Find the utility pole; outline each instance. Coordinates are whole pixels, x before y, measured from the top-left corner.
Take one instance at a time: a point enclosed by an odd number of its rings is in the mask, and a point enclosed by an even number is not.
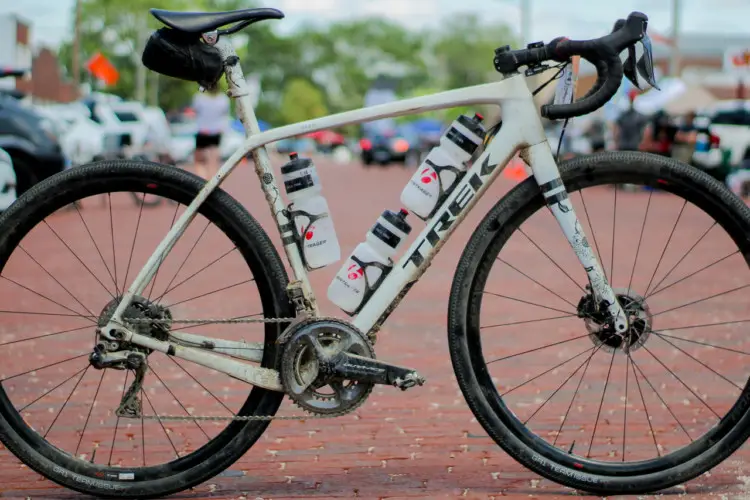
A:
[[[531,20],[532,8],[531,4],[532,0],[519,0],[521,5],[520,4],[521,32],[521,40],[522,46],[524,46],[532,41],[531,38]]]
[[[74,44],[72,58],[72,67],[73,79],[76,91],[77,93],[80,88],[80,75],[81,71],[80,64],[80,36],[81,26],[80,28],[81,20],[81,0],[75,0],[74,29]]]
[[[672,44],[672,51],[669,70],[670,76],[677,77],[679,76],[681,63],[680,58],[680,28],[681,22],[682,0],[671,0],[672,36],[671,34]]]

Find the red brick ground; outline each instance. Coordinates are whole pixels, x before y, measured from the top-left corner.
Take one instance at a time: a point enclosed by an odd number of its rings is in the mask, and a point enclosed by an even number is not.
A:
[[[431,269],[386,324],[377,344],[378,357],[418,369],[429,382],[404,394],[392,388],[376,388],[368,402],[354,414],[335,420],[273,423],[259,443],[224,474],[177,498],[491,498],[503,496],[547,497],[569,496],[571,491],[532,474],[501,452],[476,422],[457,388],[447,350],[445,326],[449,287],[460,252],[479,219],[512,184],[503,178],[492,189],[442,252]],[[88,309],[98,315],[107,299],[103,289],[47,228],[41,227],[24,244],[24,248],[82,302],[77,303],[22,252],[14,257],[3,275],[63,304],[67,311],[5,279],[0,284],[3,309],[70,314]],[[523,237],[515,237],[501,257],[562,297],[557,299],[506,265],[497,264],[486,290],[547,305],[553,312],[489,295],[484,298],[482,326],[565,315],[580,298],[568,280]],[[400,190],[411,173],[399,167],[364,169],[357,164],[336,165],[321,159],[318,164],[344,253],[354,247],[383,209],[398,209]],[[695,393],[688,392],[642,349],[633,356],[690,434],[698,435],[717,420],[696,395],[722,415],[738,391],[653,335],[646,345],[665,365],[674,368]],[[106,373],[84,437],[79,438],[102,373],[89,370],[47,437],[67,451],[87,454],[97,448],[97,463],[111,452],[113,409],[123,389],[122,372]],[[166,295],[170,304],[234,284],[230,290],[173,307],[176,317],[235,317],[259,312],[257,292],[234,252]],[[126,270],[139,209],[125,198],[114,199],[113,218],[122,232],[116,236],[118,282],[132,277],[169,225],[175,210],[166,206],[143,212],[133,262]],[[566,320],[487,329],[482,339],[487,360],[581,335],[580,320]],[[2,378],[87,351],[94,333],[83,329],[45,339],[4,346]],[[581,453],[588,445],[595,414],[600,403],[611,356],[597,354],[558,442]],[[749,283],[748,272],[733,257],[655,297],[650,304],[655,312]],[[667,493],[738,498],[750,494],[750,475],[745,448],[713,471]],[[648,194],[618,194],[618,238],[615,243],[615,286],[627,287]],[[489,365],[502,392],[593,346],[587,337],[529,356]],[[619,376],[609,384],[592,455],[619,459],[625,404],[624,357],[616,356],[612,372]],[[681,207],[655,197],[632,287],[644,289]],[[25,468],[7,450],[0,453],[0,497],[79,498]],[[748,296],[746,288],[722,300],[658,316],[657,329],[746,319]],[[152,369],[194,414],[227,414],[225,410],[172,362],[152,358]],[[2,314],[0,318],[0,343],[86,326],[79,318]],[[524,420],[586,359],[582,356],[508,395],[509,406]],[[25,405],[86,366],[82,359],[5,382],[18,406]],[[105,286],[112,283],[75,211],[58,215],[50,224],[62,240],[79,253]],[[547,214],[530,221],[526,233],[580,283],[584,280],[567,248]],[[654,449],[631,370],[627,394],[628,460],[637,454],[649,459]],[[688,207],[657,272],[657,283],[710,225]],[[585,199],[607,272],[611,258],[612,191],[600,191]],[[726,241],[712,232],[661,286],[666,286],[731,252]],[[747,376],[741,355],[688,344],[678,345],[737,384]],[[579,377],[575,375],[529,424],[540,434],[553,440]],[[232,248],[225,237],[208,231],[195,248],[172,287]],[[267,228],[270,220],[250,168],[242,167],[229,181],[228,187]],[[666,450],[686,443],[684,434],[645,385],[643,389],[657,437]],[[123,423],[118,429],[112,463],[139,465],[143,452],[140,422]],[[183,363],[197,379],[234,411],[248,391],[246,386]],[[113,274],[108,210],[94,200],[81,212]],[[28,408],[24,415],[31,424],[46,431],[75,383],[76,376],[55,393]],[[224,425],[165,423],[178,452],[199,445]],[[719,333],[676,329],[670,334],[748,351],[740,325],[728,325]],[[161,293],[204,227],[200,220],[193,225],[171,260],[167,260],[154,288]],[[178,414],[184,413],[155,377],[147,380],[146,412]],[[173,449],[157,422],[149,422],[144,429],[148,463],[166,460]],[[193,332],[257,341],[258,326],[196,327]],[[324,295],[337,266],[314,272],[313,281],[326,314],[340,314]],[[287,401],[279,414],[298,413]],[[579,197],[574,197],[580,216],[585,217]],[[423,227],[414,220],[415,234]]]

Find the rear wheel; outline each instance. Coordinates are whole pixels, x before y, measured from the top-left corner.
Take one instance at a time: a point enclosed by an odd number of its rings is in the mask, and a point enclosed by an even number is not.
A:
[[[78,167],[36,184],[0,218],[0,292],[4,298],[0,319],[6,333],[0,335],[0,354],[4,360],[0,376],[0,440],[29,467],[61,485],[99,497],[145,498],[162,496],[190,488],[218,474],[245,453],[268,427],[268,420],[232,421],[225,417],[275,415],[284,394],[246,385],[225,375],[157,352],[147,353],[148,366],[141,389],[141,418],[117,417],[114,412],[134,378],[133,370],[111,369],[98,370],[87,361],[96,340],[95,330],[156,246],[206,181],[175,167],[135,161],[113,161]],[[143,301],[168,309],[173,319],[291,317],[285,290],[288,279],[277,252],[257,222],[227,193],[219,189],[208,198],[143,293]],[[285,323],[259,323],[218,325],[207,322],[178,327],[190,333],[262,344],[261,367],[275,368],[277,338]],[[147,211],[131,202],[133,193],[171,200]],[[225,418],[211,421],[161,420],[152,417],[201,415]],[[91,210],[79,210],[75,202],[87,205],[91,197],[106,197],[109,203],[94,203]]]
[[[646,493],[677,485],[710,470],[743,444],[750,433],[750,387],[748,383],[750,276],[750,209],[710,176],[668,158],[641,153],[603,153],[577,158],[560,166],[562,179],[584,230],[622,304],[632,319],[627,336],[614,335],[592,300],[586,276],[532,178],[519,184],[490,211],[473,235],[459,263],[452,290],[449,313],[449,349],[459,385],[476,418],[493,439],[516,460],[546,478],[577,489],[604,495]],[[634,193],[616,189],[617,185],[638,186]]]

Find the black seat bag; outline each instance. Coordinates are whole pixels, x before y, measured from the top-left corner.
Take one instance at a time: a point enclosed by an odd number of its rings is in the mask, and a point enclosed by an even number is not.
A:
[[[188,33],[170,28],[164,27],[151,34],[142,55],[142,63],[149,69],[163,75],[184,80],[195,82],[206,88],[211,88],[217,84],[224,71],[222,58],[219,50],[214,46],[204,43],[198,33]]]

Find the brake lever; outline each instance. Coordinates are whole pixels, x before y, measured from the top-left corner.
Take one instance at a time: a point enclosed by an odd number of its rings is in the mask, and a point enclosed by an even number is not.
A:
[[[638,79],[638,75],[636,67],[636,53],[635,46],[631,45],[628,49],[628,56],[623,65],[623,74],[636,88],[641,89]],[[618,19],[615,23],[612,32],[614,32],[624,27],[626,23],[626,19]]]

